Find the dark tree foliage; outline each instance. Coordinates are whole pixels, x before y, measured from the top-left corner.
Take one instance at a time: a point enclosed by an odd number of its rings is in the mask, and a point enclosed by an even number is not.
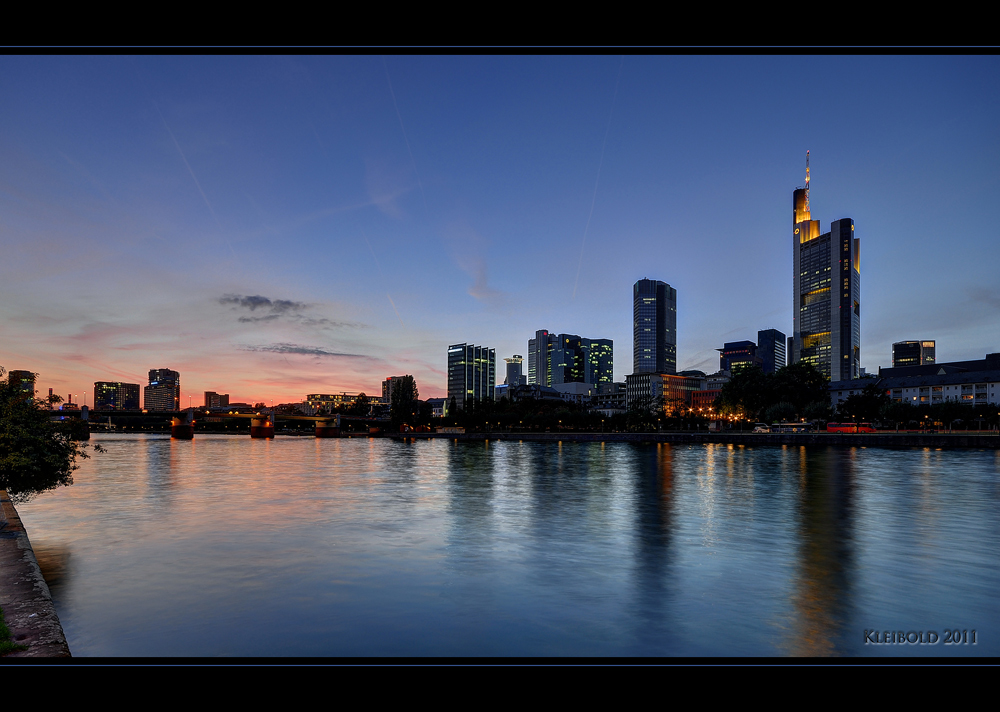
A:
[[[77,459],[88,458],[87,445],[74,439],[74,421],[51,422],[52,411],[45,409],[46,402],[27,394],[16,385],[10,384],[5,377],[5,370],[0,366],[0,489],[6,490],[15,502],[24,502],[37,494],[64,485],[72,484],[72,472],[78,468]],[[94,451],[103,452],[101,446],[94,446]]]
[[[880,418],[890,399],[884,388],[879,387],[874,383],[869,383],[859,392],[849,396],[837,407],[840,413],[849,417],[855,422],[874,422]]]
[[[413,375],[407,375],[393,380],[390,396],[390,421],[395,425],[410,421],[420,414],[417,405],[418,392]]]
[[[829,395],[827,378],[810,364],[801,362],[783,367],[773,374],[764,374],[760,368],[755,366],[747,367],[735,373],[730,381],[723,386],[717,405],[721,412],[753,419],[764,417],[771,408],[773,414],[785,417],[805,417],[807,412],[823,414],[828,411]]]
[[[361,391],[355,401],[344,408],[344,414],[359,417],[363,417],[368,416],[371,409],[371,405],[369,399],[365,393]]]

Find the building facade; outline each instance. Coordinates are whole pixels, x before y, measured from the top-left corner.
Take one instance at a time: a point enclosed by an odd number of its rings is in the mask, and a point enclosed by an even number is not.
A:
[[[94,396],[93,401],[95,410],[136,411],[140,410],[140,385],[136,384],[117,382],[94,382]]]
[[[627,374],[625,384],[626,405],[628,409],[643,408],[650,410],[661,409],[666,414],[670,414],[680,409],[691,407],[693,393],[699,390],[705,380],[697,377],[688,377],[672,374],[649,373]]]
[[[528,343],[528,384],[551,386],[564,383],[585,383],[594,385],[613,382],[613,339],[592,339],[572,334],[554,334],[540,329]]]
[[[514,354],[512,357],[504,359],[506,365],[504,385],[514,386],[526,384],[527,380],[523,372],[523,356]]]
[[[23,370],[12,370],[8,372],[8,383],[21,391],[29,398],[34,398],[35,392],[35,374],[29,371]]]
[[[848,380],[860,377],[860,239],[855,236],[855,225],[853,219],[845,218],[832,222],[830,232],[820,234],[820,221],[812,220],[809,202],[809,173],[807,153],[806,186],[793,191],[793,347],[790,362],[809,362],[832,381]]]
[[[151,369],[149,373],[149,385],[144,387],[143,406],[146,411],[180,411],[180,393],[179,372],[168,369]]]
[[[448,346],[448,399],[455,398],[457,408],[465,410],[469,400],[493,400],[495,396],[496,368],[495,349],[463,343]]]
[[[207,391],[204,394],[204,407],[208,409],[217,408],[224,408],[229,406],[230,402],[230,398],[229,394],[220,394],[215,392]]]
[[[763,360],[758,354],[758,348],[754,342],[746,340],[737,342],[726,342],[720,352],[720,370],[727,371],[734,374],[747,367],[752,366],[763,368]]]
[[[391,395],[393,390],[397,387],[404,376],[388,376],[382,383],[382,391],[381,402],[386,405],[391,404]],[[419,399],[419,391],[414,378],[414,389],[413,396],[414,400]]]
[[[641,279],[634,284],[633,291],[633,374],[657,373],[676,374],[676,290],[667,283],[655,280]]]
[[[762,360],[762,368],[764,372],[772,374],[787,365],[786,360],[786,335],[776,329],[758,330],[757,354]]]
[[[902,367],[930,365],[935,363],[936,342],[932,340],[908,341],[892,343],[892,368]]]

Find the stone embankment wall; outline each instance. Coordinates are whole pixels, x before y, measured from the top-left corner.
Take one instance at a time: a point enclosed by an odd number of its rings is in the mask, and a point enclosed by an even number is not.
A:
[[[26,650],[9,653],[5,658],[30,657],[67,657],[71,655],[47,585],[42,575],[21,520],[6,491],[0,489],[0,590],[0,603],[7,626],[11,632],[13,642],[27,646]]]
[[[464,434],[424,433],[392,434],[391,437],[416,439],[441,438],[464,440],[499,440],[551,442],[560,441],[599,442],[659,442],[679,444],[707,443],[745,445],[810,445],[864,447],[885,447],[977,448],[1000,449],[1000,437],[996,433],[988,434],[941,433],[937,434],[898,433],[856,434],[846,433],[787,433],[775,434],[684,432],[618,433],[587,433],[565,432],[561,433],[476,433]]]

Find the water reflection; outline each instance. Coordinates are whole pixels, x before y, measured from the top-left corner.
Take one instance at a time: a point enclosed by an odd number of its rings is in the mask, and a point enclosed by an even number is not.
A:
[[[829,448],[811,451],[802,446],[800,450],[800,481],[798,506],[799,564],[793,598],[798,620],[790,645],[792,654],[811,656],[842,655],[847,649],[846,639],[851,633],[847,627],[852,600],[852,547],[855,449]]]
[[[109,452],[82,465],[73,486],[45,494],[20,509],[76,655],[846,655],[925,654],[929,651],[875,649],[862,643],[864,628],[977,628],[981,644],[956,654],[1000,654],[1000,616],[994,598],[1000,583],[1000,460],[995,452],[589,443],[480,442],[281,438],[265,442],[237,436],[207,436],[184,442],[157,436],[96,435]]]

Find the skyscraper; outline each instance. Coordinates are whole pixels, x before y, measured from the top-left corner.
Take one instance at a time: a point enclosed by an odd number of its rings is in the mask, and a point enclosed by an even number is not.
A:
[[[633,308],[634,328],[633,351],[633,373],[676,373],[676,290],[666,283],[648,279],[641,279],[635,283],[633,290]]]
[[[462,343],[448,346],[448,399],[454,398],[459,409],[466,409],[468,400],[494,400],[496,369],[495,349]]]
[[[812,219],[809,203],[809,158],[807,150],[805,188],[796,189],[793,194],[793,345],[790,362],[810,362],[828,378],[834,381],[854,379],[860,377],[860,239],[854,236],[855,226],[853,219],[843,218],[832,223],[830,232],[820,234],[820,222]]]
[[[556,346],[557,337],[546,330],[540,330],[536,332],[535,338],[528,341],[528,369],[527,380],[528,384],[535,384],[545,386],[551,386],[551,352]]]
[[[579,383],[596,384],[613,382],[613,341],[609,339],[592,339],[573,334],[552,334],[545,330],[538,330],[535,338],[528,341],[528,383],[546,386],[568,383]]]
[[[175,411],[180,410],[180,395],[179,372],[168,369],[151,369],[149,373],[149,385],[144,387],[144,408],[149,411]]]
[[[786,365],[786,335],[776,329],[758,330],[757,355],[762,358],[762,368],[765,373],[773,373]]]
[[[140,384],[134,384],[118,382],[94,382],[94,410],[140,410]]]

